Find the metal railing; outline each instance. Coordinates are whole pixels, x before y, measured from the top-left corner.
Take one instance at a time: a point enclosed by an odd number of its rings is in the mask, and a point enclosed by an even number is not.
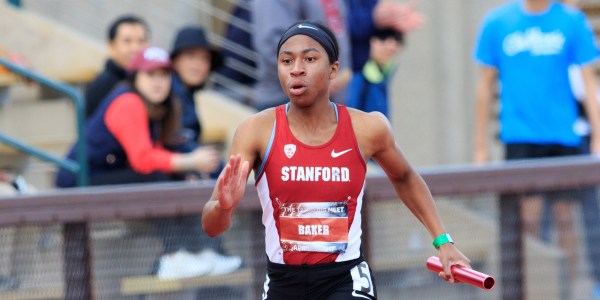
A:
[[[65,239],[64,251],[65,263],[70,265],[65,268],[65,291],[66,299],[84,299],[76,295],[83,294],[93,298],[94,276],[89,276],[94,258],[90,253],[81,256],[81,249],[89,249],[90,233],[86,226],[93,222],[157,218],[199,214],[212,192],[214,182],[209,181],[196,184],[184,183],[145,184],[71,189],[3,199],[0,203],[0,226],[47,224],[54,223],[65,224],[63,231]],[[486,193],[501,194],[518,193],[536,190],[550,190],[600,184],[600,160],[582,156],[583,157],[532,160],[473,166],[440,167],[423,169],[419,172],[428,184],[434,197],[466,196]],[[503,250],[500,258],[501,274],[496,274],[502,281],[502,299],[525,299],[524,260],[524,248],[518,224],[510,221],[519,215],[517,197],[500,199],[499,205],[500,212],[496,221],[501,229],[498,233],[499,249],[511,249],[509,256]],[[396,193],[385,176],[370,176],[367,180],[366,200],[369,204],[362,207],[397,199]],[[260,204],[253,186],[249,185],[237,211],[254,213],[256,220],[260,220]],[[255,273],[253,286],[260,290],[264,265],[252,265]],[[263,233],[259,224],[244,224],[243,228],[255,228],[253,241],[262,241]],[[375,243],[369,242],[370,234],[364,231],[365,253],[368,258],[371,247],[378,247]],[[264,258],[264,252],[261,247],[253,254],[257,261]],[[366,218],[365,227],[379,220]],[[74,228],[68,224],[87,224],[81,228]],[[76,258],[72,253],[80,253]]]
[[[22,7],[22,1],[20,0],[7,0],[8,3],[14,6],[19,8]]]
[[[77,158],[77,162],[67,159],[59,158],[33,146],[20,141],[1,132],[0,133],[0,142],[28,154],[66,169],[72,172],[76,173],[78,186],[84,186],[88,185],[88,172],[84,139],[84,132],[83,128],[84,120],[84,102],[82,97],[78,91],[72,87],[62,83],[57,82],[36,73],[14,64],[4,59],[0,58],[0,65],[19,75],[39,83],[51,89],[67,96],[74,104],[76,116],[77,144],[76,143]]]

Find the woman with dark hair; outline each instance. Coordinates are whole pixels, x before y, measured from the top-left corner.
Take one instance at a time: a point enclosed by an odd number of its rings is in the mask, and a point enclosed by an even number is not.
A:
[[[127,69],[128,76],[125,82],[119,84],[103,101],[101,105],[86,123],[85,134],[90,185],[101,185],[169,181],[175,180],[173,174],[190,171],[209,173],[215,171],[219,166],[219,154],[195,149],[188,153],[182,153],[166,150],[166,147],[177,148],[178,144],[184,142],[179,136],[181,124],[181,103],[173,96],[171,83],[172,67],[168,52],[160,48],[150,47],[135,54]],[[217,275],[234,271],[241,265],[241,257],[217,255],[213,249],[218,248],[217,240],[208,238],[201,229],[199,216],[187,216],[179,218],[162,218],[155,220],[156,226],[163,238],[163,253],[157,264],[156,275],[162,279],[173,279],[207,275]],[[56,185],[60,187],[74,187],[76,182],[74,174],[62,168],[57,174]],[[72,147],[68,158],[75,159],[75,151]]]

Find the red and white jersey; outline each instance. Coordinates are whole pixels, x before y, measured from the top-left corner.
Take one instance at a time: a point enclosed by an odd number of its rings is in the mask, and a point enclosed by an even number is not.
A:
[[[333,104],[338,118],[337,128],[332,138],[324,144],[317,146],[306,145],[294,137],[288,125],[286,105],[276,107],[276,119],[274,129],[261,166],[257,173],[256,185],[263,211],[262,221],[266,231],[266,252],[271,262],[290,265],[317,264],[355,259],[360,256],[361,236],[361,210],[366,174],[366,165],[357,143],[347,108],[343,105]]]

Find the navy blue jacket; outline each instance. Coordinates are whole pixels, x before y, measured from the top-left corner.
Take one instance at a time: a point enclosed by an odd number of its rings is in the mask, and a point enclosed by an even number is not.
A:
[[[107,96],[120,81],[124,80],[127,76],[126,70],[118,65],[113,60],[107,59],[104,70],[91,82],[86,86],[85,93],[85,115],[88,119],[96,111],[101,104],[103,99]]]
[[[376,111],[380,112],[389,118],[389,106],[388,93],[387,91],[389,78],[386,77],[382,82],[374,83],[368,81],[362,72],[355,72],[349,85],[348,97],[346,104],[347,106],[367,112],[371,112]]]
[[[370,39],[375,31],[374,21],[372,15],[374,8],[379,0],[346,0],[348,16],[347,18],[349,31],[351,38],[352,67],[354,72],[360,72],[370,56]]]
[[[180,101],[182,108],[182,118],[181,131],[179,135],[183,140],[180,145],[171,150],[179,152],[186,153],[190,152],[199,146],[199,140],[202,130],[196,110],[196,106],[194,96],[194,94],[197,89],[190,89],[185,86],[179,77],[179,76],[173,73],[172,80],[172,89],[176,96]]]
[[[88,166],[90,177],[99,174],[115,170],[129,168],[127,157],[124,149],[108,129],[104,121],[104,117],[108,107],[120,95],[131,91],[130,87],[124,83],[120,83],[111,91],[92,115],[86,121],[84,132]],[[76,186],[76,175],[65,169],[61,168],[57,175],[55,184],[59,187],[72,187]],[[76,160],[76,144],[70,150],[67,156],[68,159]],[[150,130],[153,141],[157,140],[153,129],[154,125],[150,125]]]

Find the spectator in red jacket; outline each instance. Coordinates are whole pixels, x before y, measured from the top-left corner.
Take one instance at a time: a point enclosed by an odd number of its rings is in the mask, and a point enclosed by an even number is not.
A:
[[[172,67],[168,52],[160,48],[150,47],[135,54],[127,69],[129,73],[127,80],[115,88],[101,104],[86,124],[85,144],[86,142],[91,185],[99,185],[133,183],[167,181],[173,180],[173,173],[188,171],[213,172],[219,165],[219,154],[215,152],[209,155],[206,151],[194,150],[188,153],[180,153],[166,150],[165,146],[174,145],[179,141],[175,138],[181,124],[180,102],[172,95],[171,83]],[[163,235],[164,253],[159,259],[157,276],[162,279],[172,279],[208,275],[216,275],[234,271],[241,266],[241,258],[234,256],[224,256],[217,253],[217,240],[208,238],[204,241],[200,236],[205,236],[200,225],[200,217],[164,218],[156,220],[157,227]],[[57,185],[61,187],[75,186],[75,175],[62,168],[57,175]],[[68,155],[72,160],[75,156],[74,147]]]

